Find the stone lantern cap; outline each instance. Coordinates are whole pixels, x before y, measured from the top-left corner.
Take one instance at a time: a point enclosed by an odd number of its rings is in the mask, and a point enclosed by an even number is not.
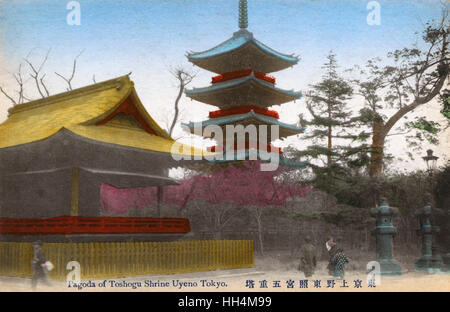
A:
[[[381,197],[381,204],[375,208],[371,209],[370,214],[375,217],[386,216],[393,216],[398,214],[398,208],[388,206],[387,199],[383,197],[382,199]]]
[[[431,205],[428,204],[419,209],[418,210],[416,213],[417,216],[431,216],[432,214],[432,209]]]

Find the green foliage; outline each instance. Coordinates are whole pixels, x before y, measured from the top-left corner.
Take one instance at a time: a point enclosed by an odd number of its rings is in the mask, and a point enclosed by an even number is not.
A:
[[[381,196],[385,196],[388,200],[389,205],[398,208],[401,214],[408,215],[412,215],[415,211],[423,206],[426,192],[435,193],[438,202],[438,206],[443,207],[444,202],[450,205],[450,165],[431,176],[422,170],[407,174],[399,172],[387,176],[375,177],[370,177],[358,175],[351,175],[335,177],[332,183],[328,183],[325,179],[316,181],[318,188],[336,197],[339,203],[362,208],[371,208],[378,204]]]
[[[414,150],[414,151],[418,151],[422,150],[422,146],[421,142],[426,141],[431,144],[436,145],[439,143],[438,135],[441,130],[440,124],[436,122],[428,120],[424,117],[416,117],[414,121],[404,123],[406,128],[415,130],[413,133],[406,135],[406,141],[408,142],[408,146]]]
[[[446,89],[448,90],[444,90],[440,96],[442,104],[441,114],[446,118],[449,120],[449,124],[450,122],[450,89]]]
[[[338,227],[341,227],[349,225],[358,225],[364,226],[367,222],[371,222],[373,220],[365,210],[353,209],[347,208],[349,209],[344,209],[334,212],[303,213],[296,213],[293,217],[294,220],[299,221],[320,221],[325,223],[334,225]]]
[[[360,130],[359,126],[365,122],[354,114],[348,107],[348,101],[353,95],[353,89],[349,83],[337,73],[338,65],[334,54],[331,51],[323,67],[325,71],[321,81],[319,83],[312,85],[310,91],[306,93],[307,105],[311,118],[307,119],[300,115],[300,122],[301,126],[308,129],[308,134],[302,137],[303,140],[311,140],[313,144],[309,145],[307,149],[300,151],[290,151],[290,155],[295,158],[307,158],[307,160],[314,163],[313,168],[317,174],[321,167],[327,167],[327,175],[331,169],[339,169],[348,166],[352,168],[359,168],[367,165],[367,144],[363,143],[370,137],[370,133]],[[365,115],[364,118],[371,119],[372,117]],[[319,164],[320,161],[324,161],[325,165]]]
[[[293,220],[298,221],[309,221],[320,220],[320,214],[318,213],[297,213],[292,216],[292,218]]]
[[[410,128],[419,129],[417,130],[425,131],[432,134],[437,134],[440,130],[440,125],[437,123],[433,121],[429,121],[424,118],[426,117],[421,117],[417,120],[413,122],[408,122],[407,125]]]
[[[446,166],[435,175],[435,183],[434,194],[436,201],[436,206],[442,209],[450,209],[450,160]]]
[[[360,75],[352,79],[358,94],[362,96],[365,106],[360,112],[361,120],[371,127],[373,136],[382,139],[376,142],[383,144],[387,142],[386,138],[392,135],[403,135],[409,145],[409,156],[421,150],[424,141],[433,144],[438,144],[438,134],[441,129],[438,123],[427,120],[423,117],[412,122],[403,123],[411,112],[421,105],[425,105],[441,93],[442,105],[442,115],[450,119],[449,96],[450,90],[442,91],[441,90],[449,76],[449,60],[448,47],[450,32],[450,26],[447,8],[443,8],[441,19],[437,21],[433,20],[426,23],[418,42],[409,47],[404,47],[388,53],[386,60],[375,58],[367,62],[363,69],[356,65],[354,69]],[[380,162],[374,162],[371,171],[372,176],[381,173]],[[393,113],[385,116],[389,112]]]

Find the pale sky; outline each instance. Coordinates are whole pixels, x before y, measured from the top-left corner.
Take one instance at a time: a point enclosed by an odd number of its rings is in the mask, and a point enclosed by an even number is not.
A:
[[[78,60],[74,86],[81,87],[92,83],[93,74],[97,82],[110,79],[130,72],[139,96],[149,112],[165,128],[177,93],[176,82],[168,70],[180,65],[199,72],[189,88],[209,85],[212,73],[191,66],[185,56],[187,51],[204,51],[230,38],[238,28],[238,0],[80,0],[80,25],[68,25],[66,16],[72,11],[65,8],[70,1],[30,0],[0,0],[0,86],[12,93],[15,87],[12,75],[26,56],[36,64],[41,61],[47,50],[51,49],[48,61],[42,71],[47,73],[45,79],[52,95],[65,91],[64,82],[53,73],[70,75],[73,58],[83,51]],[[274,74],[279,88],[307,91],[308,85],[320,81],[322,73],[321,67],[329,50],[334,51],[343,70],[357,64],[362,65],[369,59],[375,57],[385,57],[387,52],[408,46],[417,39],[413,32],[422,30],[424,22],[432,18],[439,18],[443,1],[379,1],[381,18],[380,25],[367,25],[367,15],[372,11],[366,7],[369,1],[353,0],[330,1],[266,0],[249,0],[249,29],[258,40],[282,53],[300,55],[301,61],[294,67]],[[182,98],[183,122],[206,120],[208,112],[217,108]],[[280,122],[296,123],[298,113],[305,112],[303,99],[272,108],[280,112]],[[450,148],[450,128],[441,137],[441,147],[433,147],[442,164]],[[401,136],[388,145],[388,151],[406,159],[406,147]],[[437,121],[441,121],[438,105],[429,104],[418,111]],[[413,162],[396,162],[398,169],[425,169],[425,164],[420,157]],[[0,122],[6,118],[6,111],[12,104],[0,94]],[[290,143],[300,147],[306,146],[300,137],[294,136],[277,145],[285,146]],[[30,79],[27,83],[27,96],[35,97],[34,85]],[[185,134],[177,127],[175,138]],[[351,103],[357,107],[361,100],[357,98]]]

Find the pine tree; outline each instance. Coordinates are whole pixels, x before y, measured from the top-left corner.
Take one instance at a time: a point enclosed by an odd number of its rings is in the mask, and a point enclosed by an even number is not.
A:
[[[440,111],[440,112],[448,121],[448,126],[450,126],[450,89],[446,89],[441,93],[440,98],[442,104],[442,108]]]
[[[369,137],[369,133],[357,130],[364,123],[360,116],[356,118],[349,108],[348,101],[352,98],[353,92],[352,86],[338,74],[338,66],[335,55],[331,50],[324,65],[325,72],[320,82],[311,86],[311,90],[307,93],[306,100],[307,108],[312,117],[309,121],[300,114],[300,124],[310,132],[301,138],[305,140],[312,140],[313,144],[303,151],[288,151],[289,154],[296,157],[307,158],[311,163],[316,175],[323,173],[329,175],[334,171],[344,172],[350,168],[361,168],[368,164],[368,145],[363,142]]]

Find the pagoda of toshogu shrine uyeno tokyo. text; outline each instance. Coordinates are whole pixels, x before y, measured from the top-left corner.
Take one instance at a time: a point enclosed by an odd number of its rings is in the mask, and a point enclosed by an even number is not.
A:
[[[247,30],[248,25],[247,0],[239,0],[239,31],[235,32],[231,38],[211,49],[196,53],[192,52],[187,55],[190,62],[204,69],[219,74],[212,78],[212,84],[207,87],[186,90],[186,95],[194,100],[219,107],[219,110],[209,112],[209,120],[198,122],[191,122],[184,125],[192,133],[217,140],[217,146],[209,147],[210,151],[218,153],[223,152],[223,157],[217,158],[221,161],[229,161],[250,159],[252,149],[259,159],[264,159],[261,154],[278,153],[280,164],[298,167],[304,167],[306,163],[292,163],[282,156],[281,148],[274,147],[269,143],[275,140],[302,133],[302,129],[292,125],[280,122],[278,113],[268,108],[274,105],[279,105],[301,98],[301,93],[282,89],[276,87],[276,79],[268,74],[288,68],[298,63],[298,57],[282,54],[272,49],[255,39],[252,33]],[[239,138],[234,137],[234,142],[227,142],[227,138],[232,138],[226,134],[228,125],[236,127],[242,125],[241,129],[250,125],[254,125],[257,132],[256,138],[243,137],[239,144]],[[217,126],[222,129],[223,140],[212,135],[208,135],[210,131],[203,131],[207,126]],[[275,125],[278,129],[278,137],[272,137],[271,127]],[[266,135],[260,136],[263,128],[267,129]]]

